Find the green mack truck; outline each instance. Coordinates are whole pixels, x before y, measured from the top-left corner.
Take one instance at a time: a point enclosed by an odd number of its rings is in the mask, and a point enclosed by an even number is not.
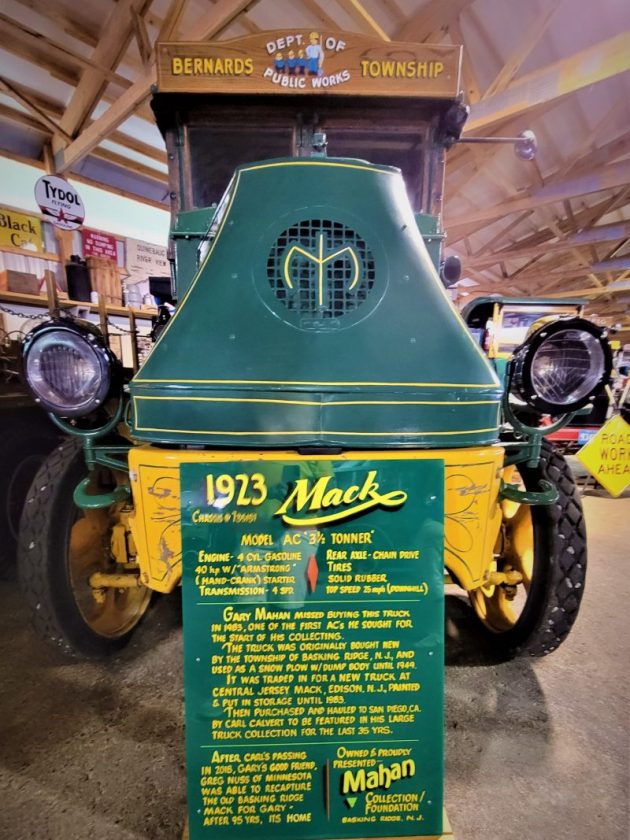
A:
[[[171,238],[173,316],[164,311],[152,350],[137,372],[123,370],[96,327],[64,316],[35,328],[23,346],[24,375],[34,397],[69,438],[47,458],[33,482],[21,521],[19,577],[38,632],[69,655],[102,657],[124,646],[148,609],[154,593],[171,593],[182,582],[181,467],[191,464],[311,459],[325,473],[326,458],[441,460],[444,465],[444,582],[461,588],[500,656],[548,654],[566,638],[578,614],[586,573],[586,536],[580,501],[570,469],[543,437],[592,401],[610,375],[610,352],[603,331],[582,318],[579,301],[559,309],[550,301],[527,301],[540,309],[507,354],[495,346],[491,328],[506,307],[499,300],[481,301],[462,319],[445,291],[441,221],[445,157],[460,137],[468,112],[460,97],[459,47],[385,43],[363,36],[287,30],[216,43],[160,45],[158,87],[151,102],[168,151],[173,219]],[[260,479],[231,480],[223,476],[208,498],[263,504]]]

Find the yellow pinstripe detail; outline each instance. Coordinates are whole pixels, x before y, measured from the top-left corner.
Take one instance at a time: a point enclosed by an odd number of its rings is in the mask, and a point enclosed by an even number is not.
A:
[[[229,379],[181,379],[163,378],[157,379],[149,378],[134,380],[138,383],[199,384],[228,385],[276,385],[299,386],[357,386],[380,387],[425,387],[448,388],[495,388],[500,386],[492,382],[482,384],[460,383],[412,382],[377,382],[355,381],[316,381],[298,380],[294,381],[276,380],[251,380]]]
[[[397,401],[375,400],[365,400],[323,401],[253,398],[203,397],[157,396],[135,396],[133,400],[148,400],[153,401],[157,400],[169,402],[174,401],[192,401],[238,403],[254,403],[314,406],[318,407],[325,406],[387,405],[446,405],[457,406],[480,405],[499,405],[501,400],[450,401],[403,400]]]

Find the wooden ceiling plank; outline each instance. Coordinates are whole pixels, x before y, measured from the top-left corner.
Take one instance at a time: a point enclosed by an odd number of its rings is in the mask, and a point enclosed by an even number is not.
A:
[[[465,132],[472,132],[484,129],[501,119],[523,113],[533,106],[558,99],[602,81],[630,70],[630,51],[627,46],[630,38],[630,29],[546,67],[541,68],[511,83],[505,90],[475,104],[471,109],[471,115],[465,127]]]
[[[547,254],[563,252],[595,242],[603,242],[616,241],[630,234],[630,221],[588,228],[578,232],[558,242],[545,244],[544,249]],[[498,252],[480,253],[471,258],[471,263],[478,268],[492,265],[504,260],[513,261],[535,256],[540,252],[540,245],[523,248],[506,249]]]
[[[158,182],[166,187],[168,184],[168,178],[167,174],[154,169],[141,163],[118,154],[111,150],[100,147],[93,149],[90,153],[91,156],[107,161],[116,165],[125,170],[131,171],[142,176]]]
[[[36,119],[46,127],[54,134],[58,134],[62,136],[69,142],[73,139],[63,131],[59,124],[34,102],[6,80],[0,77],[0,89],[8,94],[23,107],[36,117]]]
[[[453,18],[448,25],[448,30],[454,45],[463,45],[462,68],[462,74],[465,90],[465,97],[468,102],[474,103],[480,100],[480,84],[472,64],[471,57],[469,52],[466,47],[460,22],[458,18]]]
[[[318,25],[322,25],[333,30],[339,30],[339,23],[326,12],[321,3],[316,2],[316,0],[301,0],[302,4],[314,18],[318,21]]]
[[[381,5],[387,9],[392,16],[397,21],[397,25],[400,25],[400,23],[405,17],[405,13],[400,5],[394,0],[380,0]]]
[[[6,34],[2,44],[3,48],[10,52],[14,52],[14,40],[21,40],[27,47],[31,47],[34,52],[46,55],[55,54],[69,60],[72,65],[81,67],[86,70],[93,69],[94,65],[93,61],[82,56],[57,43],[51,39],[15,21],[0,12],[0,30]],[[98,70],[112,82],[124,87],[130,84],[129,80],[105,67],[99,65]]]
[[[141,141],[129,135],[119,131],[113,131],[108,139],[121,146],[165,165],[167,164],[167,157],[165,152]],[[35,119],[22,111],[14,109],[0,102],[0,116],[10,121],[51,136],[55,130],[39,118]]]
[[[79,132],[90,116],[104,90],[104,77],[100,70],[103,65],[110,69],[115,68],[128,46],[133,29],[132,12],[138,10],[144,0],[119,0],[110,13],[102,32],[97,46],[91,58],[95,66],[85,71],[71,98],[61,122],[62,128],[73,137]],[[61,144],[53,140],[53,149],[55,153],[61,148]]]
[[[490,205],[448,220],[445,228],[453,230],[463,229],[480,222],[490,222],[510,214],[523,212],[528,209],[562,201],[566,199],[614,188],[630,184],[630,160],[624,160],[604,167],[599,167],[561,182],[549,184],[531,191],[523,197],[515,197],[494,205]]]
[[[368,11],[360,0],[337,0],[344,10],[362,25],[366,26],[370,33],[375,35],[385,41],[390,42],[391,38]]]
[[[163,201],[158,201],[136,193],[106,184],[79,173],[71,173],[70,179],[78,183],[83,183],[104,191],[162,210],[168,210],[168,188],[165,188]],[[46,171],[46,164],[41,160],[36,160],[11,152],[3,151],[2,156],[14,161]],[[0,104],[0,110],[4,107]],[[29,119],[28,115],[22,115]]]
[[[630,189],[626,188],[616,192],[596,204],[576,212],[574,210],[574,218],[579,229],[588,229],[609,213],[625,205],[628,201],[630,194]],[[514,247],[523,248],[534,247],[538,250],[543,243],[546,248],[550,241],[557,235],[546,226],[536,232],[516,242]],[[561,220],[558,226],[565,236],[572,231],[569,220]]]
[[[73,164],[86,155],[125,120],[150,95],[151,87],[157,80],[156,70],[154,65],[113,103],[107,111],[90,125],[67,147],[56,151],[55,160],[58,171],[63,172],[71,168]],[[255,4],[256,0],[223,0],[222,4],[212,7],[203,22],[197,21],[193,30],[183,34],[182,40],[205,40],[215,36],[232,22],[241,12]]]
[[[574,214],[581,227],[587,227],[594,224],[608,214],[630,203],[630,187],[626,187],[605,198],[601,201]],[[488,225],[488,221],[478,221],[467,227],[462,224],[461,229],[454,230],[446,225],[449,240],[452,245],[465,237],[472,235]],[[547,227],[543,227],[536,232],[516,242],[519,247],[525,247],[531,245],[539,245],[554,239],[556,234]],[[568,220],[562,220],[559,227],[566,233],[570,233],[571,229]],[[532,211],[537,210],[534,205]]]
[[[563,177],[569,173],[574,167],[580,163],[592,152],[592,148],[596,141],[602,137],[606,137],[612,120],[619,107],[618,102],[615,102],[606,112],[604,116],[598,121],[582,140],[581,144],[574,153],[565,158],[562,166],[554,175],[554,177]]]
[[[550,8],[545,9],[525,32],[521,41],[487,89],[483,95],[482,99],[486,99],[506,89],[524,62],[541,40],[560,5],[563,0],[554,0]]]
[[[403,22],[395,33],[394,40],[417,42],[422,43],[434,33],[454,19],[458,18],[462,11],[472,4],[473,0],[429,0],[425,5]]]
[[[87,28],[85,21],[78,22],[77,20],[63,13],[57,6],[48,0],[13,0],[25,7],[30,9],[43,17],[58,25],[61,30],[76,40],[90,47],[94,48],[98,42],[98,33],[96,27],[92,30]]]
[[[492,249],[494,249],[498,243],[504,240],[507,235],[533,213],[534,209],[527,209],[515,219],[510,220],[506,226],[505,226],[482,247],[471,259],[474,264],[478,265],[478,260],[482,260],[485,255],[489,255],[491,259],[494,255]]]
[[[131,10],[133,29],[142,63],[146,67],[150,62],[152,54],[152,47],[146,27],[145,22],[136,8]]]
[[[174,39],[178,30],[183,13],[189,0],[172,0],[166,14],[159,24],[157,36],[154,44],[152,48],[152,59],[155,55],[155,45],[160,42]]]

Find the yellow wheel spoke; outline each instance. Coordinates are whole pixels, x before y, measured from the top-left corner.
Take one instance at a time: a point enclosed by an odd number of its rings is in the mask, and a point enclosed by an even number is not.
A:
[[[516,516],[511,520],[509,537],[510,541],[509,559],[512,567],[523,575],[523,583],[528,590],[531,584],[533,572],[534,550],[534,539],[532,519],[530,510],[528,506],[522,505]]]
[[[512,629],[517,623],[524,609],[534,573],[534,532],[530,506],[504,499],[500,504],[502,519],[502,525],[495,547],[496,557],[488,565],[488,571],[506,571],[511,569],[520,572],[524,581],[515,588],[502,585],[491,586],[487,585],[469,593],[473,608],[484,625],[494,632],[503,633]],[[503,482],[525,486],[515,466],[504,468],[503,475]]]
[[[88,582],[92,573],[98,571],[108,572],[115,568],[109,547],[112,526],[116,519],[117,508],[84,511],[71,529],[68,552],[68,564],[70,580],[77,606],[84,620],[95,633],[108,638],[116,638],[123,635],[135,626],[148,607],[152,592],[145,587],[121,590],[109,587],[96,594]]]

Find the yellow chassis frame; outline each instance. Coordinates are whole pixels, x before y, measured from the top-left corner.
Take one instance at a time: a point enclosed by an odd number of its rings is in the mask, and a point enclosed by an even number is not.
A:
[[[171,592],[181,581],[180,481],[179,468],[184,463],[284,461],[379,460],[409,459],[414,460],[439,459],[445,462],[445,552],[444,563],[452,579],[469,591],[486,585],[492,570],[493,552],[501,525],[501,509],[498,501],[505,450],[499,446],[434,450],[356,450],[337,455],[300,455],[293,451],[197,450],[169,450],[147,445],[131,448],[129,455],[130,476],[134,508],[128,520],[143,584],[162,593]]]

